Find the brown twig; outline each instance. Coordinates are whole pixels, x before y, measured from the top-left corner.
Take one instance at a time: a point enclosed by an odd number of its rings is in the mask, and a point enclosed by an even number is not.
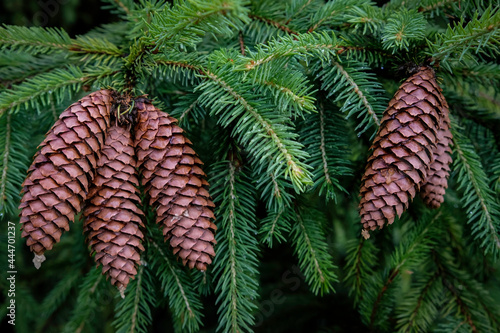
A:
[[[245,47],[243,33],[241,30],[239,33],[239,35],[240,51],[243,56],[245,56]]]
[[[275,27],[281,30],[290,34],[297,35],[299,35],[299,33],[295,31],[292,30],[284,24],[281,23],[268,18],[252,14],[250,14],[249,17],[266,23]]]
[[[382,298],[385,293],[388,289],[389,285],[392,283],[399,273],[399,270],[391,270],[389,277],[380,292],[379,292],[370,316],[370,330],[373,331],[373,326],[375,321],[375,317]]]
[[[438,272],[442,278],[444,287],[450,291],[454,298],[460,311],[464,316],[466,321],[471,327],[473,333],[477,333],[477,327],[473,324],[471,313],[467,305],[463,301],[458,292],[451,282],[446,278],[447,273],[446,273],[445,269],[437,256],[437,253],[433,250],[432,252],[434,260],[438,268]]]

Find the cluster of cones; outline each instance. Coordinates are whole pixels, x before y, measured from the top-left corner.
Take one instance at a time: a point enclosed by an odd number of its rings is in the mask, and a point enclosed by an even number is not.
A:
[[[21,211],[22,236],[27,238],[27,244],[35,254],[34,264],[38,268],[45,258],[43,254],[59,241],[63,232],[68,230],[77,213],[82,212],[85,217],[84,228],[97,263],[102,265],[102,270],[120,290],[124,290],[131,279],[136,275],[144,240],[142,216],[138,187],[140,175],[144,189],[156,214],[156,222],[161,225],[165,240],[169,240],[175,254],[189,267],[205,270],[215,254],[213,247],[215,243],[213,217],[213,204],[207,190],[208,185],[201,167],[202,163],[191,147],[191,143],[184,135],[176,120],[158,109],[147,98],[139,97],[132,104],[112,90],[100,90],[85,97],[65,110],[47,135],[35,157],[23,186],[23,196],[20,207]]]
[[[96,254],[95,259],[116,286],[122,290],[136,274],[144,239],[140,205],[138,173],[156,215],[156,222],[162,226],[165,240],[169,240],[175,254],[189,267],[205,270],[214,255],[214,244],[213,203],[209,195],[202,164],[175,119],[157,109],[148,99],[141,97],[134,100],[133,106],[112,90],[101,90],[88,95],[64,111],[41,145],[23,185],[23,198],[20,206],[23,234],[35,256],[34,263],[38,267],[44,259],[43,253],[57,243],[77,214],[83,210],[89,245]],[[439,86],[432,68],[423,66],[400,86],[385,111],[362,179],[360,209],[364,237],[369,238],[369,231],[389,225],[406,209],[418,192],[429,207],[436,208],[443,202],[449,174],[451,134],[448,106]],[[128,110],[121,116],[120,110]]]
[[[359,205],[364,237],[368,239],[370,231],[393,223],[396,216],[401,216],[402,212],[408,208],[410,202],[418,192],[429,208],[438,208],[443,201],[450,169],[451,157],[451,136],[448,105],[436,81],[434,70],[424,65],[399,87],[384,113],[379,130],[372,144],[372,152],[368,160],[360,191],[361,200]]]

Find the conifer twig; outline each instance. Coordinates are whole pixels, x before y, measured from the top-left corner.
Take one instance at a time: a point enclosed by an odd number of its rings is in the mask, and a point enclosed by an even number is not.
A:
[[[162,257],[164,261],[167,265],[171,274],[174,278],[179,291],[180,291],[181,295],[187,310],[188,310],[188,316],[191,317],[195,318],[195,315],[192,309],[183,286],[180,281],[179,277],[174,268],[170,262],[170,261],[164,252],[160,247],[152,238],[148,238],[148,242],[153,245]]]
[[[323,163],[323,171],[325,176],[325,180],[327,184],[332,184],[328,168],[328,162],[326,157],[325,140],[325,129],[324,112],[324,108],[322,103],[320,103],[318,110],[318,111],[320,118],[319,124],[320,126],[320,144],[321,156]]]
[[[450,281],[446,277],[446,273],[444,269],[440,263],[438,265],[438,269],[441,275],[443,280],[443,284],[453,296],[456,302],[460,312],[464,315],[466,321],[471,327],[473,333],[477,333],[477,328],[474,323],[472,319],[471,313],[469,308],[461,298],[459,293]]]
[[[403,257],[401,257],[399,262],[390,270],[388,277],[380,291],[378,293],[370,315],[370,329],[373,330],[376,319],[376,315],[379,307],[381,303],[382,298],[390,286],[394,281],[404,266],[411,258],[412,255],[422,243],[422,241],[430,241],[425,238],[426,234],[431,228],[436,221],[438,221],[442,213],[439,212],[428,222],[423,230],[419,232],[418,236],[410,245],[405,251]]]
[[[245,98],[239,94],[230,86],[226,82],[210,71],[206,70],[205,75],[212,80],[217,83],[222,87],[249,112],[249,113],[262,127],[266,133],[272,140],[284,158],[286,162],[287,167],[290,168],[292,175],[292,179],[297,178],[301,178],[305,175],[305,171],[299,166],[294,157],[288,151],[282,141],[273,129],[272,125],[257,112],[257,110],[248,103]]]
[[[244,55],[245,57],[245,46],[243,33],[241,30],[239,33],[239,37],[240,51],[243,57]]]
[[[7,177],[9,162],[10,147],[11,129],[11,114],[9,113],[5,116],[7,117],[6,121],[5,136],[4,140],[5,140],[4,152],[2,164],[3,166],[1,174],[0,183],[0,202],[2,202],[2,207],[6,197],[5,193],[7,184]],[[2,209],[3,211],[3,206]]]
[[[413,324],[418,313],[422,305],[423,301],[432,285],[440,276],[440,272],[436,271],[425,285],[419,296],[415,307],[412,311],[409,322],[408,323],[408,329],[414,327]]]
[[[344,76],[352,87],[354,92],[358,95],[361,100],[363,104],[366,108],[368,113],[371,117],[373,121],[377,126],[378,128],[380,125],[380,121],[377,115],[368,101],[367,98],[356,83],[346,71],[340,63],[334,60],[333,65],[338,68],[339,72]]]
[[[289,34],[295,35],[299,35],[299,33],[290,29],[286,24],[283,24],[273,20],[272,19],[257,15],[253,14],[248,15],[252,19],[258,20],[268,24],[277,28],[278,29],[283,31]]]

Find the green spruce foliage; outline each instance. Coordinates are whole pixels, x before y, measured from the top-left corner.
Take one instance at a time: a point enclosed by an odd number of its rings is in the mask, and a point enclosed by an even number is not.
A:
[[[114,17],[113,22],[95,27],[86,34],[73,37],[63,29],[1,25],[0,30],[0,212],[2,319],[5,327],[9,295],[7,266],[8,221],[18,221],[21,184],[36,148],[63,109],[87,93],[106,87],[138,96],[146,93],[162,110],[177,118],[203,161],[216,207],[216,257],[206,272],[191,271],[178,262],[156,226],[151,208],[144,204],[145,248],[137,275],[125,291],[123,299],[96,267],[85,244],[81,217],[47,255],[47,262],[36,271],[18,226],[13,240],[16,250],[16,332],[500,332],[500,8],[496,0],[355,1],[351,0],[139,0],[106,0],[102,8]],[[388,101],[412,68],[423,63],[434,67],[450,107],[454,163],[444,204],[437,210],[428,210],[418,196],[399,220],[364,241],[357,209],[359,185],[370,146]]]

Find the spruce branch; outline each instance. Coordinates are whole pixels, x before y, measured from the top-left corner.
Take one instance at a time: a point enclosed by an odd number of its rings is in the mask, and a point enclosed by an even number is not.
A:
[[[472,62],[465,62],[454,64],[454,69],[453,74],[443,73],[446,78],[447,84],[456,86],[462,88],[461,90],[470,90],[474,91],[475,85],[466,84],[471,81],[486,87],[490,86],[500,89],[500,64],[492,62]],[[487,96],[491,98],[488,94]]]
[[[429,44],[430,50],[429,54],[436,61],[440,61],[441,64],[451,71],[450,60],[456,60],[460,61],[466,57],[470,50],[474,50],[474,54],[487,54],[493,57],[499,53],[500,33],[500,9],[489,7],[481,16],[476,12],[472,20],[466,24],[463,19],[452,28],[449,26],[445,33],[438,35],[435,42]]]
[[[11,115],[9,114],[5,117],[5,124],[2,128],[3,135],[0,137],[4,140],[2,159],[0,183],[0,197],[1,203],[0,208],[0,212],[4,212],[6,210],[4,207],[5,203],[7,200],[6,190],[7,188],[7,176],[9,168],[9,158],[11,146],[11,133],[12,129],[11,124]]]
[[[400,277],[402,271],[409,270],[419,264],[426,259],[426,255],[432,250],[432,248],[439,236],[439,230],[436,225],[439,223],[442,213],[438,211],[435,215],[425,214],[413,228],[406,233],[406,239],[402,241],[400,247],[394,251],[391,260],[390,272],[381,280],[382,284],[378,286],[378,291],[374,299],[369,302],[365,301],[364,307],[368,310],[364,314],[369,314],[368,323],[372,330],[383,321],[384,316],[376,315],[383,304],[384,298],[392,284]],[[388,311],[387,305],[385,305],[385,311]]]
[[[459,286],[465,286],[466,290],[474,297],[474,301],[478,302],[486,315],[490,323],[484,323],[483,325],[490,324],[490,327],[483,329],[487,330],[491,329],[494,330],[498,330],[500,327],[500,310],[496,306],[496,300],[491,297],[490,291],[484,288],[483,284],[478,281],[468,274],[461,271],[459,271],[454,276]]]
[[[387,20],[387,24],[385,24],[382,36],[382,44],[385,49],[392,50],[393,54],[403,49],[408,51],[411,43],[414,43],[422,40],[425,36],[426,21],[423,15],[415,10],[401,10],[391,15]]]
[[[437,269],[433,272],[425,272],[422,277],[417,278],[415,284],[412,284],[412,291],[397,309],[398,315],[398,332],[404,332],[406,333],[424,331],[428,331],[433,323],[439,315],[439,310],[445,302],[443,292],[441,274]],[[423,269],[432,269],[429,265],[425,265]]]
[[[414,327],[414,324],[417,316],[420,312],[420,310],[422,307],[424,299],[427,297],[430,290],[439,276],[438,272],[434,273],[424,286],[417,300],[415,307],[412,311],[407,327]]]
[[[202,315],[201,312],[202,308],[202,304],[193,287],[193,283],[189,278],[184,269],[179,268],[170,254],[166,255],[171,251],[164,251],[161,246],[152,238],[148,238],[148,243],[152,245],[152,252],[148,255],[151,259],[150,263],[156,272],[161,284],[165,296],[169,296],[169,304],[170,308],[173,312],[174,318],[180,331],[196,332],[200,329]]]
[[[320,224],[324,219],[320,211],[310,208],[301,210],[295,209],[295,222],[291,231],[292,243],[294,247],[294,252],[299,261],[299,266],[306,278],[306,281],[309,285],[312,292],[319,295],[327,294],[334,291],[333,283],[339,281],[335,272],[336,267],[333,263],[333,259],[329,253],[325,235],[321,229]]]
[[[463,265],[458,262],[456,256],[455,249],[450,249],[447,244],[439,251],[432,251],[432,257],[435,264],[441,277],[442,283],[442,288],[444,289],[445,299],[439,298],[445,302],[444,313],[449,313],[448,317],[450,321],[456,321],[460,320],[469,325],[471,329],[477,332],[486,332],[498,330],[498,314],[499,309],[494,306],[495,302],[490,296],[491,291],[485,289],[486,287],[472,277],[478,272],[470,274],[464,269]]]
[[[126,16],[131,16],[133,11],[134,11],[136,6],[133,0],[105,0],[103,1],[109,3],[109,7],[114,8],[116,12]]]
[[[24,178],[24,173],[27,169],[30,162],[25,145],[29,140],[29,126],[25,126],[25,118],[19,115],[6,114],[0,118],[0,214],[17,215],[17,206],[20,199],[20,192]]]
[[[158,12],[153,15],[150,23],[147,24],[149,36],[147,38],[149,44],[155,45],[155,49],[171,48],[180,50],[184,50],[188,47],[195,46],[206,33],[222,36],[231,36],[234,32],[242,29],[244,24],[249,22],[247,14],[248,10],[244,6],[246,2],[237,0],[224,0],[208,1],[194,0],[188,1],[182,0],[177,2],[171,7]]]
[[[462,203],[463,208],[467,211],[468,223],[471,224],[472,233],[476,239],[481,241],[480,245],[484,250],[486,254],[490,253],[497,257],[500,252],[500,238],[499,234],[500,212],[499,204],[495,201],[492,190],[488,187],[488,181],[479,157],[469,140],[465,137],[458,130],[456,122],[453,122],[452,130],[453,140],[454,161],[452,165],[452,170],[457,175],[458,189],[463,192]]]
[[[284,207],[277,211],[272,210],[268,210],[268,214],[266,218],[262,219],[261,226],[259,230],[260,238],[260,242],[265,244],[272,249],[274,242],[282,243],[287,241],[285,235],[289,233],[291,229],[291,224],[294,219],[294,215],[293,210],[288,207]]]
[[[215,290],[218,295],[217,299],[219,319],[217,330],[225,332],[244,332],[251,331],[251,326],[254,322],[254,311],[257,307],[254,301],[258,296],[257,292],[258,284],[258,243],[255,237],[256,232],[255,225],[255,190],[243,170],[237,170],[233,161],[223,161],[213,166],[211,179],[212,191],[217,207],[216,215],[220,217],[218,221],[219,231],[216,236],[218,245],[216,249],[217,253],[214,262],[214,273],[217,281]]]
[[[245,45],[243,31],[240,30],[239,35],[238,33],[240,48],[240,53],[243,55],[241,56],[245,56]]]
[[[26,79],[42,73],[46,73],[57,68],[65,65],[71,62],[66,57],[66,55],[62,52],[51,54],[31,55],[23,52],[13,51],[15,52],[5,51],[0,54],[0,84],[9,87],[13,84],[20,83]]]
[[[204,91],[199,100],[203,105],[212,107],[211,113],[219,116],[219,122],[225,127],[238,119],[238,125],[233,132],[245,146],[253,146],[249,151],[257,163],[267,162],[268,156],[272,156],[271,164],[267,164],[267,169],[274,174],[279,174],[284,169],[286,177],[290,179],[297,191],[304,191],[304,186],[310,183],[310,175],[306,165],[302,161],[306,155],[301,150],[301,145],[292,139],[297,135],[290,132],[291,128],[285,125],[284,121],[280,124],[276,124],[277,117],[271,114],[273,110],[269,108],[257,110],[250,101],[252,98],[246,94],[244,95],[233,88],[232,82],[222,77],[225,68],[217,68],[215,72],[207,69],[204,74],[211,81],[202,83],[195,89]],[[262,149],[270,142],[274,148],[266,151]],[[269,118],[264,118],[264,114],[269,114]],[[270,155],[276,152],[274,156]],[[284,165],[281,161],[285,161]],[[232,107],[227,107],[232,104]]]
[[[313,1],[314,0],[296,0],[298,1],[293,1],[289,4],[287,4],[286,10],[286,14],[287,20],[285,24],[289,24],[292,19],[297,16],[305,10]]]
[[[179,125],[185,129],[189,133],[191,129],[202,124],[204,120],[208,116],[208,112],[205,108],[201,107],[198,99],[200,95],[195,93],[188,93],[185,95],[180,96],[176,103],[174,104],[174,108],[171,113],[171,115],[179,120]]]
[[[346,21],[350,24],[350,28],[356,32],[359,30],[364,36],[369,32],[373,34],[378,33],[384,23],[386,23],[385,16],[381,8],[367,4],[368,5],[359,5],[354,7],[346,13],[345,17]]]
[[[346,252],[347,252],[346,259],[346,263],[344,269],[347,273],[343,279],[346,284],[350,288],[349,293],[350,295],[354,295],[354,303],[359,304],[363,299],[363,294],[366,287],[366,282],[374,273],[374,267],[377,260],[377,254],[379,250],[374,246],[373,242],[365,240],[362,236],[358,239],[351,240],[347,245]]]
[[[76,53],[93,54],[97,54],[108,55],[117,57],[121,57],[126,56],[118,48],[117,46],[105,39],[86,36],[78,36],[68,48],[68,50]]]
[[[127,292],[122,295],[122,299],[116,304],[115,319],[113,325],[118,333],[143,333],[148,332],[148,327],[152,321],[151,307],[154,307],[156,303],[155,289],[151,282],[151,278],[144,265],[138,267],[138,272],[134,280],[131,281],[127,287]]]
[[[248,52],[248,56],[237,66],[239,70],[249,71],[254,70],[258,67],[269,62],[297,55],[304,57],[314,56],[322,60],[326,60],[340,52],[342,48],[337,42],[335,35],[333,33],[329,34],[325,32],[321,34],[315,33],[303,34],[296,36],[283,36],[277,39],[272,40],[267,44],[258,45],[256,51]]]
[[[81,285],[75,308],[73,309],[71,317],[64,327],[63,332],[66,333],[79,333],[83,331],[93,315],[97,310],[99,303],[95,301],[101,297],[106,288],[104,285],[105,280],[100,269],[95,268],[90,270],[88,274],[84,278]]]
[[[377,127],[380,126],[380,121],[376,113],[368,101],[367,97],[365,95],[360,89],[359,87],[349,75],[349,74],[338,62],[334,62],[333,65],[338,68],[339,71],[344,77],[347,81],[350,86],[352,86],[352,90],[357,94],[362,103],[366,108],[366,109],[372,120],[377,126]]]
[[[445,17],[452,20],[456,20],[461,17],[472,17],[476,13],[483,13],[489,5],[494,5],[494,1],[488,0],[473,0],[469,1],[453,0],[421,0],[417,1],[399,0],[391,0],[389,3],[384,5],[386,11],[398,10],[402,7],[409,9],[419,10],[418,12],[422,13],[427,17],[432,18]]]
[[[171,52],[168,57],[163,55],[159,55],[154,57],[154,62],[159,65],[169,66],[169,67],[186,69],[191,71],[194,73],[198,73],[202,75],[204,74],[204,70],[202,66],[194,62],[199,59],[199,55],[194,56],[187,56],[183,54],[176,54],[175,52]]]
[[[57,111],[56,110],[56,104],[54,99],[52,95],[50,95],[50,109],[53,121],[56,122],[58,120],[59,116]]]
[[[500,205],[500,156],[496,156],[498,157],[493,161],[493,165],[491,171],[492,175],[492,179],[491,188],[495,191],[497,199],[497,201]]]
[[[414,9],[432,16],[438,12],[443,13],[442,11],[450,7],[455,3],[459,2],[459,7],[461,4],[459,0],[422,0],[418,1],[398,0],[392,0],[384,5],[384,11],[392,11],[397,10],[401,8],[410,9]]]
[[[279,22],[263,16],[253,14],[249,14],[249,18],[263,22],[280,30],[289,34],[294,35],[298,35],[299,33],[295,31],[294,31],[284,24],[283,24]]]
[[[313,93],[312,88],[307,77],[299,71],[287,70],[289,71],[280,71],[271,75],[262,76],[258,75],[252,75],[256,72],[251,72],[247,79],[260,84],[258,91],[270,96],[273,100],[274,104],[278,107],[279,111],[283,112],[289,117],[294,118],[303,117],[303,112],[310,112],[315,110]]]
[[[335,199],[338,192],[346,191],[340,184],[340,178],[351,174],[350,164],[345,158],[348,154],[348,143],[346,139],[348,135],[346,129],[346,122],[334,112],[336,108],[328,104],[327,108],[321,100],[318,104],[318,113],[307,115],[304,120],[300,133],[303,143],[310,155],[309,164],[312,168],[313,178],[313,189],[319,189],[319,195],[324,195],[326,200]]]
[[[500,119],[500,108],[496,107],[496,103],[500,103],[500,101],[497,101],[488,94],[486,95],[488,99],[481,104],[483,98],[482,93],[485,94],[481,90],[474,92],[474,88],[470,88],[466,89],[458,85],[455,87],[449,83],[446,97],[452,107],[456,109],[459,114],[463,117],[472,119],[476,122],[494,131],[494,123]],[[492,102],[493,105],[488,104]]]
[[[81,276],[81,271],[78,269],[74,269],[62,278],[43,300],[40,305],[40,309],[44,309],[40,317],[47,319],[43,320],[37,321],[37,326],[36,331],[39,332],[46,330],[51,318],[57,309],[58,310],[60,308],[62,303],[69,297],[70,293],[76,286],[80,282]]]
[[[284,211],[282,210],[276,213],[268,215],[267,220],[262,220],[262,226],[259,232],[265,234],[262,239],[267,243],[269,247],[272,247],[272,243],[274,238],[279,242],[286,239],[280,233],[276,232],[277,228],[278,222],[284,218],[282,218]]]
[[[437,325],[434,331],[434,332],[439,333],[446,333],[450,332],[459,333],[472,333],[471,327],[468,325],[467,320],[462,319],[458,319],[454,317],[448,316],[444,321]]]
[[[360,120],[356,128],[358,136],[374,126],[376,130],[380,125],[380,118],[385,108],[386,102],[381,84],[375,80],[375,76],[371,73],[362,71],[366,68],[365,64],[353,61],[348,61],[344,63],[336,61],[332,61],[330,66],[318,63],[315,68],[317,72],[317,75],[322,82],[321,88],[329,94],[326,96],[335,96],[334,102],[339,102],[344,103],[340,110],[347,113],[347,118],[356,114]]]
[[[441,8],[449,6],[453,3],[457,2],[457,0],[432,0],[430,1],[426,1],[427,3],[418,8],[419,13],[420,12],[430,12],[435,10]]]
[[[145,61],[148,71],[152,72],[154,78],[163,80],[166,79],[176,82],[180,82],[184,85],[189,86],[198,84],[203,79],[204,67],[204,56],[198,53],[192,52],[188,55],[181,52],[175,52],[169,52],[168,55],[159,54],[152,56],[151,61],[147,60]]]
[[[334,1],[328,2],[322,6],[320,10],[316,11],[314,15],[310,21],[310,28],[306,31],[309,33],[314,32],[322,26],[327,25],[339,25],[344,23],[345,16],[352,11],[360,8],[361,6],[370,7],[370,2],[366,0],[346,0],[344,1]]]
[[[186,116],[197,106],[198,102],[198,100],[196,100],[187,107],[181,114],[179,118],[179,123],[182,124],[184,119],[186,119]]]
[[[294,196],[293,193],[293,185],[288,181],[284,175],[284,170],[282,170],[278,173],[269,172],[263,172],[259,166],[254,167],[252,177],[255,181],[257,190],[260,194],[261,201],[265,202],[267,211],[270,212],[282,211],[291,205]],[[272,158],[268,157],[268,163],[272,164]]]
[[[38,53],[47,53],[57,51],[63,51],[68,49],[71,44],[71,39],[67,33],[64,30],[55,28],[48,28],[11,26],[5,25],[4,27],[0,27],[0,49],[4,49],[8,48],[13,51],[25,52],[37,54]]]
[[[284,96],[288,97],[291,102],[300,110],[305,108],[310,110],[314,108],[312,102],[315,98],[308,96],[304,96],[303,97],[304,93],[296,93],[297,89],[292,89],[275,82],[271,81],[263,81],[262,84],[281,93],[275,93],[277,101],[275,103],[278,105],[284,105],[279,109],[287,109],[289,101],[282,97]],[[304,86],[305,89],[309,90],[311,88]],[[281,97],[283,99],[277,99]]]
[[[424,288],[420,294],[420,295],[417,300],[417,303],[411,314],[409,322],[407,327],[414,327],[415,325],[415,320],[417,316],[420,312],[424,300],[427,296],[430,290],[434,283],[437,279],[438,279],[439,275],[437,272],[435,274],[431,276],[431,277],[424,286]]]
[[[347,60],[353,60],[362,63],[366,63],[370,64],[372,68],[377,67],[382,67],[388,62],[395,58],[395,55],[383,49],[381,42],[372,38],[368,38],[366,35],[357,33],[345,33],[339,36],[343,39],[342,45],[342,49],[337,53]]]
[[[466,322],[470,325],[473,333],[477,333],[477,328],[473,321],[471,312],[466,302],[462,297],[453,284],[449,279],[447,275],[448,275],[445,269],[441,263],[437,260],[438,265],[438,269],[442,277],[443,282],[443,286],[450,292],[460,312],[464,317]]]
[[[110,68],[104,67],[96,68],[91,71],[84,72],[77,67],[69,65],[66,69],[56,69],[50,72],[37,75],[11,88],[0,93],[0,116],[9,109],[12,112],[18,112],[23,105],[33,108],[37,108],[50,105],[49,94],[55,94],[56,103],[60,103],[65,98],[67,94],[72,95],[77,91],[85,84],[90,84],[96,80],[111,76],[119,72]]]
[[[369,322],[370,330],[374,331],[373,330],[375,326],[375,322],[377,318],[377,312],[380,306],[383,297],[386,293],[389,287],[394,281],[400,272],[400,271],[395,269],[391,269],[387,278],[385,281],[385,283],[382,287],[378,293],[376,298],[370,315]]]
[[[258,44],[255,51],[249,51],[247,57],[239,57],[236,66],[236,70],[245,71],[257,71],[252,77],[257,77],[262,76],[262,80],[270,76],[269,68],[278,68],[284,65],[293,57],[306,61],[311,58],[316,59],[326,63],[333,59],[337,59],[338,55],[345,53],[359,53],[356,57],[363,57],[363,60],[369,57],[370,60],[374,58],[373,54],[377,54],[376,58],[385,56],[394,57],[390,54],[388,55],[382,49],[375,46],[365,46],[369,43],[357,40],[349,40],[342,36],[347,41],[338,42],[333,32],[329,33],[325,32],[319,33],[313,32],[294,36],[282,36],[272,39],[266,44]],[[272,67],[263,65],[272,63]]]
[[[6,50],[7,49],[13,52],[25,52],[34,56],[48,53],[58,55],[57,53],[70,54],[76,57],[81,54],[83,58],[76,58],[82,61],[87,62],[93,60],[107,61],[109,63],[116,61],[123,55],[117,46],[102,37],[98,38],[87,36],[80,36],[75,39],[71,39],[67,33],[62,29],[50,28],[8,26],[0,27],[0,49]]]
[[[319,123],[320,127],[320,148],[321,156],[323,171],[325,178],[326,183],[330,185],[332,185],[332,180],[329,173],[329,169],[328,165],[326,149],[325,144],[325,127],[324,110],[322,105],[320,105],[319,115],[320,115]]]

